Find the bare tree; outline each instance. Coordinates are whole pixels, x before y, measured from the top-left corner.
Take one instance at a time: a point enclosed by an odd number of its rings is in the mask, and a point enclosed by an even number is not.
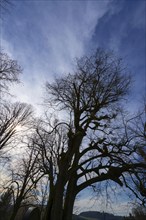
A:
[[[35,194],[36,186],[38,182],[44,174],[41,173],[37,162],[37,157],[38,155],[34,152],[33,148],[29,149],[28,147],[27,152],[27,154],[25,153],[22,159],[17,159],[15,163],[13,165],[10,170],[10,177],[5,187],[7,189],[11,189],[13,197],[13,208],[10,220],[14,220],[20,207],[32,204],[33,199],[35,196]],[[17,166],[16,168],[16,164],[17,162]]]
[[[24,128],[28,128],[30,126],[32,118],[32,112],[33,114],[32,108],[31,106],[24,103],[20,103],[16,102],[18,103],[3,103],[5,104],[1,105],[0,123],[1,124],[0,129],[0,153],[1,159],[5,151],[8,147],[9,146],[14,147],[16,141],[18,137]]]
[[[146,168],[146,164],[141,161],[135,161],[136,147],[132,135],[130,139],[125,129],[122,119],[119,114],[121,112],[120,107],[123,99],[128,92],[130,83],[130,78],[120,59],[115,58],[113,54],[99,49],[92,57],[83,57],[77,61],[76,70],[73,74],[69,74],[59,78],[55,79],[54,83],[47,83],[46,86],[48,97],[46,101],[49,105],[58,108],[60,105],[60,110],[65,110],[65,118],[63,122],[59,122],[49,131],[47,127],[36,131],[40,141],[36,143],[36,148],[38,145],[41,147],[46,159],[43,168],[47,170],[50,180],[50,187],[52,182],[52,188],[50,188],[50,194],[48,204],[47,215],[46,219],[57,220],[67,220],[72,218],[72,213],[75,199],[78,193],[87,188],[99,182],[107,181],[113,181],[121,186],[123,185],[127,174],[138,173],[141,169]],[[56,176],[51,175],[52,166]],[[66,131],[62,139],[62,129]],[[50,136],[58,134],[58,137],[54,136],[54,139]],[[45,154],[49,152],[47,158]],[[47,169],[45,164],[48,164]]]
[[[48,200],[49,194],[49,181],[48,176],[46,176],[44,175],[39,181],[37,185],[37,187],[35,191],[34,192],[34,199],[35,205],[36,205],[40,208],[40,212],[43,220],[44,218],[46,206]]]
[[[11,103],[10,99],[9,101],[5,99],[5,95],[10,95],[9,90],[9,86],[14,83],[18,83],[19,81],[19,75],[22,71],[21,67],[18,65],[17,61],[10,59],[8,55],[4,53],[0,52],[0,154],[1,158],[7,146],[11,146],[12,147],[18,136],[19,133],[20,135],[20,130],[24,127],[28,126],[28,123],[30,126],[30,122],[32,117],[32,108],[31,106],[24,103]]]
[[[8,89],[9,89],[9,85],[13,83],[18,83],[19,81],[19,75],[22,71],[21,67],[18,64],[16,60],[14,60],[10,59],[10,58],[7,54],[0,52],[0,88],[1,100],[2,98],[2,94],[5,93],[9,94]]]
[[[140,162],[142,162],[146,164],[146,123],[145,118],[146,108],[146,104],[143,109],[143,110],[138,112],[135,117],[134,117],[130,120],[128,120],[126,125],[127,135],[129,130],[130,136],[132,135],[134,139],[135,143],[137,156],[136,160]],[[146,169],[140,169],[138,173],[136,172],[132,174],[130,180],[131,178],[130,184],[126,183],[125,183],[128,188],[132,191],[139,200],[140,201],[141,201],[144,206],[146,202]]]
[[[60,162],[63,158],[65,148],[67,145],[67,140],[66,127],[62,126],[62,122],[59,127],[58,121],[56,118],[52,123],[50,119],[45,121],[41,119],[38,123],[35,133],[33,137],[33,145],[35,150],[38,155],[38,160],[37,160],[41,171],[46,177],[49,181],[48,190],[46,191],[48,199],[47,204],[47,211],[44,218],[49,219],[50,217],[50,211],[52,206],[56,181],[58,174],[59,164]]]
[[[17,151],[19,146],[21,147],[27,144],[28,146],[28,136],[26,136],[27,133],[32,134],[32,126],[34,126],[34,120],[32,106],[27,104],[18,102],[14,103],[9,102],[5,99],[1,99],[0,118],[0,159],[5,159],[7,151],[17,146]],[[34,152],[32,147],[30,152],[30,149],[26,158],[26,153],[22,160],[17,158],[17,165],[15,168],[12,163],[9,164],[11,171],[11,177],[9,182],[7,186],[3,184],[3,188],[11,189],[13,193],[13,209],[12,214],[10,220],[14,219],[19,209],[24,202],[28,201],[28,197],[32,197],[37,181],[39,180],[40,174],[39,170],[36,164],[37,159],[37,155],[33,154]],[[21,72],[21,67],[17,63],[17,61],[10,59],[5,53],[0,53],[0,88],[1,96],[9,94],[9,85],[13,83],[18,83],[19,81],[18,77]],[[16,152],[13,158],[17,157]]]

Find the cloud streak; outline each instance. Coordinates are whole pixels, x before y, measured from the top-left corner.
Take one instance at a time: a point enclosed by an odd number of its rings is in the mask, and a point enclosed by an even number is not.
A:
[[[36,104],[37,100],[40,101],[42,94],[42,86],[46,80],[51,81],[54,74],[63,74],[72,70],[72,62],[75,57],[80,57],[87,52],[87,46],[92,37],[96,26],[100,18],[105,14],[108,9],[108,2],[95,2],[85,1],[84,4],[79,1],[74,2],[70,1],[69,2],[65,1],[27,1],[23,2],[15,3],[13,18],[9,15],[3,25],[2,47],[16,59],[17,59],[24,69],[22,79],[23,84],[12,88],[14,94],[22,101]]]

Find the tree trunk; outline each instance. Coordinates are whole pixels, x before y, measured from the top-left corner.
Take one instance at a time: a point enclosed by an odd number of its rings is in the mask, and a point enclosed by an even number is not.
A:
[[[71,220],[72,218],[74,203],[76,196],[75,190],[76,184],[76,180],[77,180],[75,176],[73,176],[70,180],[68,184],[67,189],[65,200],[63,214],[63,219],[61,220]]]
[[[10,219],[11,220],[15,220],[15,218],[20,207],[20,205],[16,205],[18,204],[14,205],[13,211],[11,216]]]
[[[11,214],[10,220],[15,220],[15,218],[17,214],[17,210],[15,211],[13,211],[12,216]]]
[[[68,170],[70,166],[71,161],[73,157],[73,155],[76,155],[76,159],[79,155],[79,147],[82,141],[84,135],[79,133],[74,136],[74,140],[72,140],[72,146],[69,147],[68,151],[65,156],[60,159],[59,168],[59,172],[55,186],[55,192],[53,195],[53,201],[51,211],[51,219],[47,218],[47,220],[65,220],[64,217],[67,220],[71,220],[72,218],[73,207],[75,198],[75,188],[77,179],[76,176],[76,171],[73,176],[73,177],[69,178],[71,179],[70,183],[68,187],[67,196],[66,200],[65,198],[66,207],[64,212],[65,216],[63,216],[63,204],[64,194],[66,182],[68,178]],[[75,166],[77,161],[75,159]],[[71,196],[70,194],[71,192]]]
[[[59,173],[55,187],[55,192],[53,196],[53,202],[51,212],[51,218],[46,220],[62,220],[63,208],[63,203],[64,189],[66,182],[66,178],[68,167],[66,163],[62,163],[60,166],[60,170]]]
[[[50,220],[51,218],[51,213],[53,202],[53,193],[50,191],[49,199],[47,203],[46,211],[44,216],[44,220]]]
[[[71,177],[69,179],[67,188],[66,193],[64,205],[63,216],[62,220],[71,220],[72,218],[73,211],[75,199],[76,197],[76,186],[78,178],[77,179],[77,174],[76,169],[71,175]],[[81,135],[77,135],[75,141],[75,156],[72,166],[72,168],[74,168],[78,165],[79,157],[80,159],[79,151],[79,147],[82,141],[84,135],[79,133]]]

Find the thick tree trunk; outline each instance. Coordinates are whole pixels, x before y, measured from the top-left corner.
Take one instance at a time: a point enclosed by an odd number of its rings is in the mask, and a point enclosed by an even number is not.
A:
[[[75,190],[76,184],[76,178],[74,175],[70,180],[67,187],[67,190],[64,204],[63,217],[63,219],[61,220],[71,220],[72,218],[74,204],[76,196]]]
[[[53,202],[53,194],[54,193],[50,192],[49,199],[47,205],[45,214],[43,219],[46,220],[52,219],[51,218],[51,213]]]
[[[70,183],[68,187],[67,194],[66,193],[67,198],[65,198],[65,209],[63,213],[64,194],[66,182],[69,177],[68,176],[68,169],[70,168],[72,157],[73,159],[73,155],[77,155],[76,159],[77,159],[79,152],[79,147],[82,141],[84,135],[79,133],[74,136],[74,140],[72,140],[71,145],[73,146],[69,146],[68,152],[67,152],[65,156],[60,159],[59,168],[59,172],[55,186],[55,192],[53,195],[53,201],[51,209],[51,215],[50,219],[48,218],[45,220],[71,220],[72,218],[73,207],[75,198],[75,188],[77,179],[76,177],[76,173],[69,179],[72,181],[69,181]],[[76,165],[77,160],[74,165]],[[64,217],[63,215],[64,213]]]
[[[63,218],[62,220],[71,220],[72,218],[73,211],[75,199],[76,197],[76,189],[78,177],[77,179],[77,173],[76,168],[71,174],[71,175],[68,182],[66,193],[64,205]],[[78,165],[79,157],[79,151],[77,148],[75,159],[74,157],[74,161],[72,165],[72,168],[74,168]]]
[[[71,193],[69,200],[66,200],[67,203],[66,204],[64,208],[63,215],[63,219],[61,220],[72,220],[73,211],[75,199],[76,196],[72,194]]]
[[[11,214],[10,220],[15,220],[15,218],[20,207],[20,205],[16,204],[13,209],[12,216]]]
[[[60,165],[60,170],[57,180],[55,187],[55,192],[53,196],[53,202],[51,212],[51,218],[46,220],[62,220],[63,208],[63,203],[64,189],[66,181],[66,178],[68,167],[66,163],[62,163],[62,165]]]
[[[51,218],[49,219],[46,220],[62,220],[62,216],[63,202],[64,185],[62,182],[61,178],[59,181],[57,181],[56,189],[53,200],[51,211]]]
[[[12,216],[11,214],[10,220],[15,220],[15,218],[17,214],[17,210],[15,211],[13,211]]]
[[[71,220],[72,218],[73,211],[75,199],[76,197],[76,189],[77,179],[77,174],[76,169],[71,175],[69,179],[67,188],[66,193],[64,204],[63,216],[62,220]],[[79,146],[80,146],[84,135],[79,133],[80,134],[76,136],[74,148],[75,150],[75,157],[72,166],[72,168],[75,168],[78,164],[78,162],[80,157],[79,152]]]

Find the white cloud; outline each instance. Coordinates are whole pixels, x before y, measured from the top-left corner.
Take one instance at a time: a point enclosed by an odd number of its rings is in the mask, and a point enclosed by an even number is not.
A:
[[[6,39],[2,39],[3,43],[3,47],[15,60],[16,58],[23,68],[23,74],[21,77],[22,84],[16,86],[12,88],[12,92],[17,96],[19,100],[33,104],[40,103],[42,95],[43,95],[42,86],[46,80],[51,81],[54,74],[62,74],[72,70],[72,62],[75,57],[81,57],[86,51],[86,47],[91,38],[98,21],[108,9],[108,1],[102,2],[89,1],[83,2],[55,2],[50,1],[48,2],[30,2],[31,6],[35,6],[33,13],[30,10],[30,4],[26,5],[24,13],[24,19],[22,16],[20,21],[18,23],[19,17],[15,16],[15,20],[16,24],[15,28],[18,28],[18,35],[13,38],[7,36],[7,32],[5,29]],[[27,14],[29,20],[26,19],[25,14]],[[22,29],[24,34],[25,35],[21,35]],[[31,25],[33,28],[28,29]],[[23,38],[19,38],[19,34]]]

